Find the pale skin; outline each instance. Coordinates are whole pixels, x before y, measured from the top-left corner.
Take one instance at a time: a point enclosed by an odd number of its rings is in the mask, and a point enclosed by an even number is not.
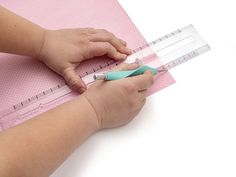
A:
[[[77,75],[74,69],[83,61],[98,56],[107,55],[116,60],[123,60],[132,52],[126,46],[125,42],[106,30],[88,28],[78,29],[47,30],[9,11],[0,6],[0,52],[12,53],[29,56],[36,58],[43,62],[50,68],[62,76],[71,88],[83,94],[71,101],[65,103],[26,122],[15,127],[8,129],[0,134],[0,176],[9,177],[47,177],[87,138],[101,129],[118,127],[126,124],[132,120],[139,112],[142,108],[146,99],[146,91],[153,83],[153,78],[151,72],[146,72],[145,74],[120,80],[107,82],[101,81],[97,82],[88,88]],[[138,64],[121,64],[116,70],[125,70],[137,68]]]

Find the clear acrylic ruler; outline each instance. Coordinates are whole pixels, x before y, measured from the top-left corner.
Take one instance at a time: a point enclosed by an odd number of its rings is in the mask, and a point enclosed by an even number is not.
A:
[[[129,63],[134,62],[138,59],[143,63],[150,66],[158,68],[160,74],[165,72],[172,68],[185,62],[211,49],[209,46],[203,39],[197,31],[192,25],[188,25],[153,41],[138,48],[133,50],[133,54],[128,57],[126,61]],[[4,110],[0,110],[0,131],[20,123],[64,102],[71,99],[73,97],[73,93],[69,87],[65,84],[62,84],[46,90],[32,97],[17,104],[13,105],[8,109]],[[80,75],[86,84],[89,85],[94,82],[93,75],[98,72],[103,72],[111,69],[119,63],[113,61],[109,61],[103,65],[95,66],[84,73],[85,74]],[[155,59],[157,55],[160,60]]]
[[[127,60],[127,62],[132,62],[136,59],[140,59],[145,64],[152,66],[157,67],[159,72],[164,72],[173,68],[195,57],[204,53],[205,52],[210,50],[210,47],[204,39],[200,35],[193,25],[189,25],[166,35],[151,42],[134,50],[134,54],[130,56]],[[160,60],[159,61],[152,59],[155,57],[150,57],[156,54]]]

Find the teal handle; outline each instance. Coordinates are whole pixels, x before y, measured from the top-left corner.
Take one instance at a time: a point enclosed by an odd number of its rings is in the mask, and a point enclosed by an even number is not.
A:
[[[134,70],[120,71],[115,71],[107,72],[105,75],[105,80],[111,81],[112,80],[116,80],[123,79],[123,78],[135,76],[143,74],[147,71],[151,71],[153,75],[156,75],[158,72],[159,71],[155,68],[150,67],[146,65],[144,65]]]

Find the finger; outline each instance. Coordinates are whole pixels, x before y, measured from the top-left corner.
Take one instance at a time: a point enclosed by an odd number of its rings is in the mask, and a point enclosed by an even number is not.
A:
[[[142,91],[148,89],[154,82],[153,76],[151,72],[152,71],[146,71],[144,74],[132,77],[126,78],[131,80],[130,81],[134,83],[138,88],[139,91]]]
[[[129,63],[131,64],[127,63],[122,63],[112,69],[115,71],[130,70],[137,69],[140,65],[137,63]]]
[[[97,33],[105,33],[113,36],[116,37],[114,34],[109,31],[108,31],[104,29],[93,29],[97,31]],[[120,41],[125,47],[127,44],[124,40],[119,38]]]
[[[84,31],[88,32],[88,34],[104,33],[107,33],[115,37],[116,36],[112,33],[106,30],[102,29],[88,28],[80,28],[79,31],[83,30]],[[119,38],[120,42],[125,46],[127,46],[127,43],[123,40]]]
[[[123,40],[119,38],[120,42],[125,46],[127,46],[127,43]]]
[[[75,71],[75,68],[73,67],[69,68],[66,68],[63,73],[63,76],[65,80],[71,89],[80,92],[78,93],[83,93],[86,89],[87,88],[84,82],[83,81]]]
[[[97,32],[97,30],[93,28],[79,28],[76,30],[80,33],[79,34],[82,32],[88,34],[96,34]]]
[[[93,58],[93,57],[106,55],[113,59],[118,60],[123,60],[127,58],[127,55],[125,54],[123,54],[117,51],[116,48],[113,47],[110,43],[106,42],[94,42],[96,43],[91,43],[91,45],[89,45],[87,49],[87,53],[85,55],[86,59]]]
[[[103,29],[98,29],[98,32],[105,34],[105,35],[115,37],[113,38],[118,39],[126,48],[127,43],[123,40],[119,38],[118,38],[111,32],[107,30]],[[132,50],[128,49],[129,54],[133,53],[132,52]]]
[[[127,55],[131,54],[133,52],[125,46],[124,42],[117,38],[113,35],[109,33],[99,33],[91,35],[90,40],[90,41],[97,42],[107,42],[111,44],[115,49],[116,47],[116,50]]]

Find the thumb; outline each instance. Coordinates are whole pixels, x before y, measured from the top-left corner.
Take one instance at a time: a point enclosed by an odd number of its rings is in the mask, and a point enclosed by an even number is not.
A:
[[[87,88],[85,84],[78,74],[75,71],[75,67],[72,66],[67,68],[63,71],[62,77],[63,76],[66,82],[72,90],[74,90],[80,93],[83,93],[86,89]]]
[[[134,83],[134,85],[136,85],[139,89],[139,91],[141,91],[145,90],[149,88],[153,85],[154,81],[153,76],[151,71],[146,71],[145,73],[141,75],[135,76],[128,78],[127,79],[131,80],[129,81]]]

